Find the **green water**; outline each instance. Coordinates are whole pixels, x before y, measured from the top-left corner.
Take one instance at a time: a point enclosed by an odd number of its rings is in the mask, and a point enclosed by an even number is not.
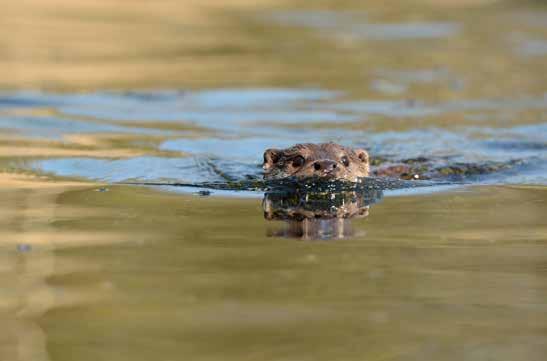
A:
[[[546,353],[546,274],[547,192],[538,187],[476,187],[423,196],[390,197],[373,207],[368,218],[354,221],[355,237],[338,241],[306,241],[267,236],[282,223],[263,220],[259,199],[210,198],[164,193],[136,187],[114,187],[108,192],[97,192],[95,187],[78,187],[50,192],[47,202],[40,192],[3,193],[2,213],[11,214],[2,221],[4,243],[2,247],[2,325],[1,359],[66,360],[174,360],[178,359],[215,360],[269,359],[276,360],[382,360],[387,359],[416,360],[431,359],[454,360],[541,360]],[[32,243],[32,250],[16,250],[15,243]]]
[[[0,34],[0,223],[0,361],[274,360],[279,361],[324,360],[544,360],[547,353],[547,11],[544,1],[420,0],[380,1],[219,1],[203,3],[164,0],[156,2],[37,0],[17,2],[0,13],[0,23],[9,30]],[[371,204],[366,216],[339,223],[296,223],[266,219],[262,193],[216,190],[197,195],[198,188],[126,186],[115,183],[128,181],[197,183],[258,178],[263,149],[305,141],[331,141],[367,148],[374,158],[394,161],[425,156],[439,166],[517,162],[520,166],[467,179],[465,185],[387,190]]]

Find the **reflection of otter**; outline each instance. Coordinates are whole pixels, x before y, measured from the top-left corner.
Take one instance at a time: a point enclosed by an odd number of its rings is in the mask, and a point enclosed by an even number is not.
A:
[[[265,193],[263,201],[264,217],[268,220],[280,220],[285,221],[285,226],[282,230],[274,231],[271,235],[291,238],[314,239],[340,239],[349,237],[353,235],[353,229],[350,222],[354,218],[363,218],[368,216],[370,205],[382,197],[382,192],[377,190],[370,192],[359,191],[321,192],[303,192],[296,191]]]

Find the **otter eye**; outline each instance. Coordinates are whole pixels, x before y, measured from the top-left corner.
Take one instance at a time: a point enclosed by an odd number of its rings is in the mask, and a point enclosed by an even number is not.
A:
[[[342,164],[346,167],[349,167],[350,163],[350,162],[347,156],[343,156],[341,159]]]
[[[298,157],[293,158],[292,162],[292,166],[298,168],[296,167],[300,167],[304,164],[305,160],[304,157],[300,156],[296,156]]]

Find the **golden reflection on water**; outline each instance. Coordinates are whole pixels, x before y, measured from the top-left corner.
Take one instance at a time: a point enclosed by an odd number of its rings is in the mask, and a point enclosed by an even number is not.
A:
[[[523,1],[446,1],[412,0],[386,4],[380,1],[319,1],[310,6],[309,2],[301,1],[246,0],[201,2],[166,0],[151,2],[139,1],[128,4],[124,1],[25,0],[12,4],[0,14],[0,23],[9,30],[0,35],[0,48],[4,49],[0,62],[0,86],[5,87],[80,90],[103,88],[139,88],[249,86],[319,86],[325,88],[350,90],[356,96],[379,94],[369,85],[381,79],[386,96],[390,97],[389,79],[382,79],[378,72],[384,70],[446,69],[451,74],[453,87],[439,86],[426,82],[412,84],[413,97],[439,99],[499,97],[514,94],[515,88],[530,94],[543,94],[546,81],[544,56],[524,56],[519,49],[532,41],[545,39],[547,28],[526,19],[545,11],[543,2]],[[284,26],[272,20],[274,14],[298,13],[328,11],[353,12],[356,23],[395,25],[433,21],[457,24],[462,29],[447,38],[413,39],[403,42],[366,40],[351,31],[338,32],[337,28],[318,31],[301,26]]]
[[[547,349],[545,323],[547,317],[545,274],[547,222],[547,195],[544,188],[522,187],[478,187],[424,196],[390,197],[372,206],[369,217],[354,220],[355,237],[337,241],[307,241],[268,237],[268,222],[263,217],[260,199],[207,198],[154,191],[137,187],[113,187],[101,190],[96,186],[13,180],[8,192],[4,186],[1,209],[3,232],[0,307],[2,323],[0,350],[1,360],[88,360],[105,359],[130,360],[170,359],[215,360],[267,359],[284,360],[380,360],[389,359],[481,360],[488,356],[500,360],[541,360]]]
[[[2,201],[0,207],[0,265],[0,325],[0,360],[27,361],[43,361],[50,360],[47,349],[47,336],[36,320],[50,310],[59,307],[72,307],[79,304],[97,301],[109,290],[109,283],[89,284],[70,289],[65,287],[52,285],[48,280],[61,274],[94,270],[95,266],[86,262],[76,262],[70,258],[58,259],[55,254],[57,249],[65,247],[79,247],[89,242],[95,245],[116,242],[119,238],[112,235],[101,236],[97,233],[85,233],[74,231],[60,232],[51,224],[57,218],[81,216],[94,217],[93,210],[73,208],[58,207],[57,197],[68,190],[82,187],[82,184],[63,182],[52,183],[32,177],[20,175],[0,174],[0,197]]]

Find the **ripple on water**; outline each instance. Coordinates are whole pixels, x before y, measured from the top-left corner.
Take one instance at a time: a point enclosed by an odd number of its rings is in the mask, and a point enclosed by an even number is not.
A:
[[[368,116],[382,116],[387,125],[395,119],[404,119],[412,125],[413,120],[456,112],[487,112],[493,117],[511,112],[547,109],[547,97],[522,96],[511,99],[479,99],[432,103],[398,100],[370,100],[348,101],[342,93],[313,89],[275,89],[223,89],[191,92],[187,91],[106,92],[74,94],[58,94],[31,92],[3,94],[1,103],[26,112],[11,112],[9,107],[0,118],[0,128],[19,131],[22,135],[61,138],[66,135],[85,133],[127,134],[133,133],[159,136],[159,141],[152,146],[159,151],[181,151],[190,156],[183,158],[141,157],[117,160],[82,158],[41,160],[33,163],[35,169],[63,176],[80,177],[110,181],[167,179],[189,182],[207,182],[259,176],[263,150],[273,147],[284,148],[296,143],[336,141],[349,146],[367,147],[373,156],[381,156],[394,161],[419,157],[435,158],[438,162],[482,162],[532,158],[546,161],[545,149],[528,145],[547,143],[547,123],[531,124],[500,128],[482,126],[480,119],[467,128],[405,127],[412,130],[374,131],[358,130],[367,123]],[[162,130],[158,127],[163,122],[190,124],[212,131],[190,137],[184,132]],[[433,81],[447,73],[407,73],[408,81]],[[53,110],[45,113],[31,113],[35,107]],[[534,178],[546,183],[544,174]],[[140,121],[147,124],[146,128],[139,128]]]
[[[277,23],[288,26],[296,26],[312,28],[324,34],[337,36],[386,41],[416,39],[431,39],[452,37],[458,35],[461,31],[462,26],[458,23],[452,22],[433,22],[383,23],[369,22],[364,13],[349,13],[330,11],[301,12],[295,11],[289,12],[278,12],[268,16],[271,20]]]
[[[537,40],[528,39],[530,40],[525,40],[521,42],[521,43],[517,48],[518,53],[524,56],[543,56],[547,55],[547,41],[541,40]]]
[[[50,116],[11,115],[6,117],[0,117],[0,129],[15,131],[25,136],[55,139],[59,139],[68,134],[92,134],[101,133],[124,134],[140,134],[160,136],[166,136],[172,133],[158,129],[154,129],[134,127],[127,127],[110,124],[95,123],[72,119],[66,119]]]
[[[465,99],[446,102],[433,103],[411,100],[367,100],[348,102],[338,102],[327,106],[328,109],[366,115],[379,115],[394,118],[413,118],[435,116],[458,112],[481,111],[492,111],[500,113],[510,111],[539,110],[543,110],[547,109],[547,93],[540,97],[529,97],[523,96],[516,98],[494,99]]]
[[[293,118],[297,121],[305,121],[311,119],[321,119],[322,114],[312,108],[317,102],[329,100],[337,97],[340,93],[314,89],[257,89],[229,89],[188,92],[162,92],[164,96],[154,97],[152,92],[112,93],[99,93],[91,96],[91,102],[76,96],[68,95],[69,103],[58,108],[62,113],[77,116],[87,116],[109,120],[123,120],[132,121],[145,119],[163,121],[193,121],[216,128],[224,129],[222,122],[236,122],[248,120],[272,120]],[[329,121],[335,119],[335,115],[324,114]],[[144,95],[148,101],[141,100]]]
[[[152,157],[137,157],[113,160],[92,158],[64,158],[43,160],[32,162],[31,167],[39,171],[53,174],[58,176],[83,178],[100,181],[117,182],[136,180],[144,182],[149,181],[172,181],[189,183],[218,182],[236,179],[242,179],[245,175],[258,176],[259,168],[252,164],[242,163],[220,159],[214,159],[206,157],[195,156],[180,158]]]

